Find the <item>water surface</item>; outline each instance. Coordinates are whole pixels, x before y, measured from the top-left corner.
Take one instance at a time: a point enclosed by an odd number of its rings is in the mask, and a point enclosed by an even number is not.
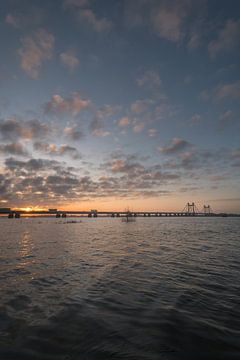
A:
[[[240,218],[139,218],[135,223],[125,223],[116,218],[84,218],[78,223],[69,223],[65,220],[52,218],[6,219],[0,218],[0,281],[1,287],[0,310],[0,359],[46,360],[97,359],[222,359],[226,360],[240,359]]]

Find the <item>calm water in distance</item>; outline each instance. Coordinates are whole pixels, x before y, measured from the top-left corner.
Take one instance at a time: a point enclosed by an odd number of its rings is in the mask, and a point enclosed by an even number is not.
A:
[[[79,223],[67,223],[68,219],[42,218],[6,219],[0,218],[0,359],[48,360],[143,359],[195,359],[240,360],[240,218],[139,218],[134,223],[125,223],[116,218],[78,219]]]

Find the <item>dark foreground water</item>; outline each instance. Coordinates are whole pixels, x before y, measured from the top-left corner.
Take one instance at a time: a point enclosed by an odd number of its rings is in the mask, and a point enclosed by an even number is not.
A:
[[[227,360],[240,358],[240,219],[234,218],[162,218],[137,219],[136,223],[124,223],[119,219],[82,219],[80,223],[70,224],[65,220],[36,218],[32,219],[0,219],[1,266],[0,271],[0,359],[48,360],[93,359],[222,359]]]

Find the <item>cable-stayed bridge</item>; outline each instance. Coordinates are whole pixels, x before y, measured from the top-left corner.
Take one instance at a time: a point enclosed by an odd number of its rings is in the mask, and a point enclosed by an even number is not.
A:
[[[22,216],[44,216],[49,217],[64,218],[68,216],[82,216],[91,218],[104,217],[109,217],[113,218],[118,217],[177,217],[209,217],[216,217],[223,216],[221,217],[232,216],[240,216],[240,214],[221,213],[217,213],[213,212],[210,205],[204,205],[200,211],[194,202],[190,203],[188,202],[182,211],[132,211],[128,210],[122,211],[108,211],[88,210],[90,211],[72,210],[74,211],[68,210],[51,209],[45,210],[30,210],[30,211],[7,208],[0,208],[0,215],[4,216],[4,215],[10,218],[19,218]]]

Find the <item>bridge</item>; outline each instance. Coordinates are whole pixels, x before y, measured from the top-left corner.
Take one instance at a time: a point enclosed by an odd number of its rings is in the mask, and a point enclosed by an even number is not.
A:
[[[204,205],[202,211],[198,209],[194,202],[190,203],[187,203],[183,210],[179,212],[169,211],[104,211],[99,211],[95,210],[85,211],[77,211],[53,209],[45,210],[33,210],[29,211],[23,210],[16,210],[9,208],[0,208],[0,215],[8,216],[8,218],[19,218],[22,216],[41,216],[61,218],[65,218],[69,216],[81,216],[90,218],[105,217],[117,218],[122,217],[162,217],[211,217],[240,216],[240,214],[218,213],[214,213],[209,205]]]

